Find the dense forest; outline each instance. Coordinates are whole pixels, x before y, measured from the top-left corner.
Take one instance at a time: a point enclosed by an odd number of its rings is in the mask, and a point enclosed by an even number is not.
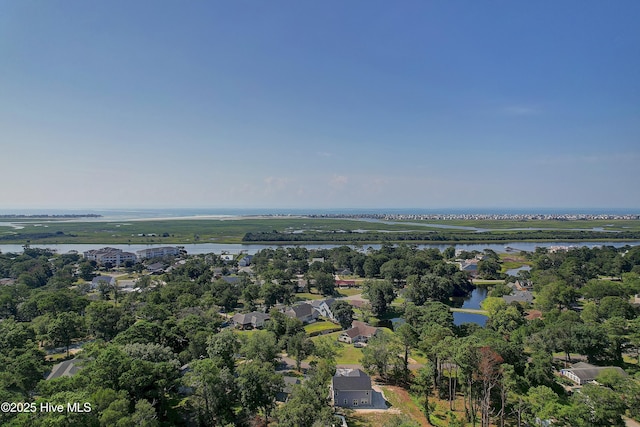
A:
[[[328,399],[328,387],[337,365],[345,362],[345,349],[331,335],[315,337],[301,321],[283,315],[282,308],[307,299],[345,296],[334,280],[336,272],[354,279],[367,305],[353,306],[340,299],[335,305],[340,329],[347,329],[354,319],[364,320],[383,329],[360,351],[357,363],[391,394],[409,395],[421,414],[386,415],[366,425],[410,426],[421,425],[534,425],[547,422],[569,426],[623,426],[623,416],[640,420],[640,325],[638,305],[631,302],[640,291],[640,247],[577,249],[553,252],[543,248],[517,256],[532,269],[519,272],[517,277],[505,275],[501,255],[491,251],[464,253],[386,244],[378,250],[358,251],[348,247],[318,250],[295,247],[262,250],[252,257],[250,270],[238,268],[238,257],[230,262],[217,254],[191,255],[155,260],[169,266],[162,275],[149,275],[143,263],[115,269],[87,261],[77,254],[61,254],[25,246],[23,253],[0,253],[0,393],[9,406],[0,415],[0,424],[10,426],[260,426],[327,426],[337,422]],[[453,324],[452,301],[465,296],[479,285],[491,287],[484,305],[488,318],[485,328],[475,324]],[[622,367],[626,375],[606,369],[595,383],[576,389],[558,371],[580,359],[598,366]],[[243,331],[231,327],[229,316],[257,309],[272,316],[261,330]],[[534,303],[507,303],[500,297],[509,293],[514,280],[533,284]],[[77,367],[75,374],[44,380],[55,364],[71,359]],[[462,259],[477,259],[481,282],[475,282],[458,266]],[[96,275],[115,275],[119,282],[135,281],[134,290],[105,282],[90,285]],[[283,403],[277,398],[284,388],[283,372],[300,379]],[[89,404],[90,412],[67,409],[67,403]],[[65,406],[62,412],[43,410],[42,404]],[[294,361],[294,366],[283,366],[283,354]],[[358,413],[346,411],[347,420],[358,420]],[[391,328],[391,318],[405,321]]]

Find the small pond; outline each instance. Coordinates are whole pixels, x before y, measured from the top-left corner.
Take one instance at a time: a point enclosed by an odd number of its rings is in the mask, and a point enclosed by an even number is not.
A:
[[[510,269],[505,272],[508,275],[513,276],[517,276],[518,272],[521,271],[529,271],[531,270],[531,266],[527,265],[524,265],[518,268]]]
[[[481,309],[481,304],[488,295],[488,289],[478,287],[473,290],[470,296],[462,300],[461,308],[474,309]],[[481,314],[458,312],[454,312],[453,315],[455,325],[460,325],[464,323],[475,323],[481,326],[485,326],[487,320],[487,316]]]

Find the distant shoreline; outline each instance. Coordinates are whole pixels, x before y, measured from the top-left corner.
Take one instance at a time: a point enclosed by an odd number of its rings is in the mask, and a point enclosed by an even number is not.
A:
[[[0,219],[62,219],[85,218],[102,218],[104,215],[96,214],[0,214]]]

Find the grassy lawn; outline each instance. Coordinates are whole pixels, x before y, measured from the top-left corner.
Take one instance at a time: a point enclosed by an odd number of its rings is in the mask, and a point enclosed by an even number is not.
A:
[[[320,339],[327,339],[335,341],[339,346],[338,355],[336,358],[336,363],[339,365],[351,365],[360,364],[360,360],[362,357],[362,350],[353,346],[353,345],[340,342],[336,341],[341,332],[339,331],[325,335],[313,337],[310,339],[313,341]]]
[[[28,240],[33,244],[71,244],[75,243],[100,244],[180,244],[215,242],[220,243],[241,243],[245,234],[265,232],[276,230],[280,233],[290,233],[296,230],[330,232],[340,230],[348,231],[366,230],[379,234],[382,229],[394,232],[413,232],[422,233],[431,231],[442,232],[442,230],[399,221],[393,222],[376,223],[354,219],[292,218],[240,218],[231,220],[211,219],[172,219],[117,221],[85,221],[79,220],[51,221],[47,220],[33,221],[19,220],[10,222],[24,226],[23,230],[15,230],[7,226],[0,226],[0,242],[5,243],[23,243]],[[461,221],[449,220],[429,222],[451,225],[463,225],[491,229],[486,235],[492,234],[511,235],[515,233],[530,233],[532,239],[536,239],[536,232],[517,232],[504,230],[510,228],[543,228],[560,230],[601,228],[609,230],[636,232],[640,231],[640,221],[629,220],[577,221]],[[470,231],[456,230],[457,235],[469,234],[472,240],[477,240],[477,235]],[[603,236],[598,238],[610,240],[616,238],[615,234],[599,232]],[[38,226],[46,223],[46,227]]]
[[[346,289],[338,289],[338,294],[343,297],[346,297],[355,295],[360,294],[362,293],[362,289],[356,288],[350,288]]]
[[[481,285],[479,286],[486,285],[493,285],[497,284],[504,283],[504,280],[489,280],[477,279],[473,279],[472,282],[475,285]]]
[[[425,364],[429,362],[428,358],[418,351],[412,351],[410,354],[410,358],[411,358],[420,364]]]
[[[297,301],[317,300],[327,298],[319,294],[314,294],[305,292],[303,293],[296,293],[295,296]]]
[[[330,330],[338,328],[340,328],[340,326],[328,321],[319,321],[305,326],[304,328],[306,333],[309,334],[315,332]]]
[[[248,337],[256,333],[258,331],[254,329],[250,330],[246,330],[234,329],[233,331],[239,335],[242,336]]]

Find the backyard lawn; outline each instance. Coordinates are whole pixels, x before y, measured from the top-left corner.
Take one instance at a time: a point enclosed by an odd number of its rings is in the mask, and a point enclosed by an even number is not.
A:
[[[314,323],[309,324],[304,327],[306,333],[311,334],[315,332],[319,332],[323,331],[340,329],[340,326],[328,321],[319,321]]]

